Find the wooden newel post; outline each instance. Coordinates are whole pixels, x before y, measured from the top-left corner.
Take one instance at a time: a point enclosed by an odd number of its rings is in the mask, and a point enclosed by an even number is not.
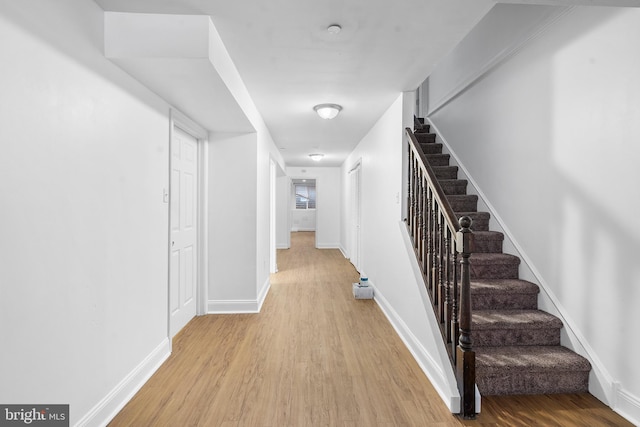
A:
[[[461,257],[460,262],[461,267],[460,282],[459,318],[460,326],[460,334],[457,348],[456,367],[456,374],[459,390],[461,394],[461,413],[465,419],[472,419],[476,418],[475,401],[475,353],[472,346],[471,329],[472,318],[470,284],[470,266],[469,259],[474,247],[473,234],[470,228],[472,220],[466,216],[459,219],[459,224],[461,228],[456,234],[456,248]]]

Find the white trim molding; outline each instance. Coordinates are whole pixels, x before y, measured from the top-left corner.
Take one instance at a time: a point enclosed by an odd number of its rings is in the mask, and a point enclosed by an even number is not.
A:
[[[619,388],[619,384],[615,388],[615,401],[613,406],[612,404],[612,409],[636,426],[640,426],[640,399]]]
[[[270,279],[268,276],[265,282],[261,288],[258,293],[258,312],[260,312],[262,308],[262,306],[270,289],[271,283],[270,284]]]
[[[317,243],[316,246],[317,249],[340,249],[340,245],[336,243]]]
[[[270,278],[268,278],[261,287],[258,293],[257,299],[253,300],[209,300],[207,303],[207,314],[234,314],[259,313],[270,289],[271,284],[270,282]]]
[[[259,313],[259,304],[257,299],[255,300],[209,300],[207,306],[207,314],[234,314]]]
[[[430,381],[449,410],[453,413],[459,413],[461,401],[454,372],[450,367],[448,356],[443,342],[439,354],[431,354],[411,331],[401,317],[393,308],[386,298],[369,278],[370,284],[374,289],[374,299],[381,309],[422,370]],[[399,226],[402,237],[414,275],[417,283],[423,284],[422,274],[416,259],[413,255],[413,248],[404,222],[400,221]],[[421,291],[428,313],[433,313],[427,293]],[[480,394],[476,390],[476,410],[480,413],[481,405]],[[439,330],[435,316],[428,317],[434,322],[432,329]],[[441,359],[445,358],[447,362],[443,371],[443,364],[436,359]],[[438,333],[437,342],[441,341]]]
[[[451,87],[449,91],[436,100],[428,100],[428,111],[425,116],[430,116],[464,93],[471,88],[480,80],[498,66],[521,51],[524,46],[534,39],[543,34],[559,19],[566,15],[575,9],[574,5],[566,7],[549,7],[542,13],[538,20],[530,24],[528,28],[513,39],[509,40],[507,44],[502,48],[494,52],[491,56],[487,56],[477,67],[465,67],[466,75],[461,75]],[[473,33],[469,33],[466,37],[474,37]],[[477,28],[481,27],[483,23],[481,20]],[[427,78],[427,92],[429,94],[428,82]],[[484,25],[492,25],[485,22]],[[462,40],[461,45],[465,42]]]
[[[170,339],[166,338],[137,366],[110,392],[102,399],[86,414],[74,425],[75,427],[94,426],[106,426],[142,387],[167,359],[171,353]]]

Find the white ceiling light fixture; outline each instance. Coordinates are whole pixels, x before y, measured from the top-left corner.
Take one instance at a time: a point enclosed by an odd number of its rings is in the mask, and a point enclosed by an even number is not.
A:
[[[312,154],[310,154],[309,157],[313,160],[317,162],[319,162],[324,156],[324,154],[316,153]]]
[[[320,117],[327,120],[335,118],[342,109],[342,106],[335,104],[320,104],[315,106],[314,105],[314,109]]]
[[[327,32],[332,35],[335,35],[341,32],[341,26],[337,24],[332,24],[327,28]]]

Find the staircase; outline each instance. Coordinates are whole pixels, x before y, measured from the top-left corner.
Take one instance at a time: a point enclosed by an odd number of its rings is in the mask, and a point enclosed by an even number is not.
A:
[[[470,258],[472,325],[472,335],[473,347],[476,353],[476,383],[482,395],[542,394],[588,392],[588,379],[591,366],[587,360],[566,348],[560,345],[560,331],[564,324],[556,317],[537,308],[538,285],[518,279],[519,257],[503,253],[502,246],[504,235],[499,232],[489,230],[489,213],[477,211],[478,196],[466,194],[467,180],[457,179],[458,168],[450,165],[448,154],[442,154],[442,144],[436,142],[436,135],[430,132],[429,126],[416,121],[415,136],[446,195],[457,218],[468,215],[473,221],[471,228],[474,233],[475,247]]]

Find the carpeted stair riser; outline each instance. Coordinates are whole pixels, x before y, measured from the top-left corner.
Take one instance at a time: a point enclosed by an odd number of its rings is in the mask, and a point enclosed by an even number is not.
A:
[[[422,144],[427,143],[435,143],[436,139],[436,135],[431,133],[427,133],[421,132],[420,133],[416,133],[415,136],[418,142]]]
[[[443,179],[444,180],[438,180],[443,190],[446,195],[462,195],[466,194],[467,180],[457,179],[451,179],[447,180]]]
[[[433,166],[449,166],[450,156],[451,155],[447,154],[438,153],[436,154],[426,154],[427,160],[428,160],[430,165]]]
[[[473,212],[455,211],[455,215],[458,219],[464,216],[468,216],[472,221],[471,230],[475,232],[476,231],[488,231],[489,229],[490,214],[486,212]]]
[[[511,255],[500,253],[486,253],[472,252],[470,258],[470,280],[489,279],[518,279],[519,275],[519,268],[520,258]],[[458,278],[460,273],[460,264],[458,264]]]
[[[431,166],[438,180],[445,179],[457,179],[458,168],[457,166]]]
[[[471,301],[473,310],[516,310],[518,309],[531,310],[537,309],[537,299],[539,292],[538,286],[530,282],[518,279],[496,279],[482,280],[478,279],[471,282]]]
[[[477,207],[478,195],[448,195],[447,198],[450,204],[452,209],[456,212],[461,211],[469,212],[473,212],[477,211]]]
[[[588,385],[589,373],[580,371],[578,372],[571,371],[565,372],[549,372],[543,373],[523,370],[512,374],[476,375],[476,383],[481,395],[525,395],[548,394],[565,394],[584,393],[588,392]],[[478,373],[483,368],[476,368]]]
[[[553,330],[541,328],[537,329],[509,330],[511,329],[498,330],[480,331],[473,328],[473,344],[474,348],[489,346],[512,345],[523,346],[532,345],[560,345],[560,329]]]
[[[560,330],[562,326],[562,322],[554,316],[538,310],[475,310],[472,316],[472,338],[474,347],[521,346],[555,346],[560,345]]]
[[[476,352],[476,382],[482,395],[529,394],[577,393],[588,392],[588,379],[591,366],[587,360],[573,352],[561,346],[502,346],[498,347],[477,347]]]
[[[471,279],[517,279],[519,276],[519,267],[520,259],[514,256],[505,254],[472,253],[470,259],[470,275]]]
[[[474,234],[474,252],[479,253],[502,253],[502,246],[504,238],[503,234],[499,232],[485,231],[476,231]]]
[[[423,151],[425,155],[436,154],[441,154],[443,149],[443,145],[440,143],[422,143],[424,144],[420,144]]]

